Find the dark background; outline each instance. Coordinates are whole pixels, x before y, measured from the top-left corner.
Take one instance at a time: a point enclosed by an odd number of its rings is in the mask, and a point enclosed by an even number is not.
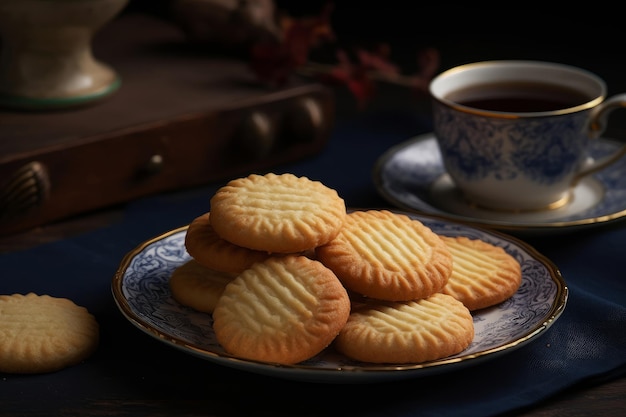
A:
[[[418,2],[395,0],[387,0],[380,2],[359,2],[337,1],[332,3],[331,23],[339,41],[343,46],[364,45],[382,41],[391,45],[395,61],[408,69],[414,65],[415,52],[424,47],[434,47],[442,51],[442,69],[464,62],[488,59],[539,59],[559,61],[582,66],[590,70],[605,68],[609,62],[624,74],[626,58],[618,45],[626,39],[626,28],[620,20],[622,15],[616,6],[574,7],[555,10],[537,6],[511,7],[493,7],[474,2],[461,4],[446,2]],[[275,0],[276,9],[295,17],[312,16],[319,14],[327,2],[319,0],[294,1],[290,0]],[[145,11],[167,19],[171,17],[169,0],[131,0],[124,12]]]
[[[411,74],[418,70],[417,53],[424,48],[434,48],[440,53],[440,71],[461,64],[477,61],[499,59],[527,59],[557,62],[578,66],[595,73],[606,81],[609,95],[626,92],[626,49],[621,45],[626,39],[626,28],[620,20],[621,12],[616,5],[594,4],[587,7],[574,7],[548,8],[530,4],[522,6],[484,4],[473,2],[458,4],[447,2],[420,2],[393,0],[387,0],[380,2],[361,2],[334,1],[331,24],[337,40],[335,46],[348,50],[358,47],[369,47],[377,43],[385,43],[391,47],[391,60],[406,74]],[[276,9],[294,17],[315,16],[321,12],[326,2],[318,0],[275,0]],[[424,104],[415,103],[415,96],[402,89],[384,86],[371,106],[397,108]],[[169,0],[132,0],[123,13],[145,12],[166,19],[172,19]],[[626,137],[626,111],[620,110],[613,113],[607,137]],[[339,117],[346,110],[340,106]],[[344,103],[339,95],[340,104]]]

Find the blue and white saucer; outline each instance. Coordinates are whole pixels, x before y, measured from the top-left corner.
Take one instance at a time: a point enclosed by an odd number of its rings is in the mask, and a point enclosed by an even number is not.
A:
[[[528,212],[517,212],[495,211],[471,205],[462,196],[445,170],[434,134],[429,133],[418,136],[391,148],[378,159],[373,169],[373,179],[378,192],[393,205],[406,210],[440,216],[444,218],[510,231],[534,231],[547,232],[603,224],[626,216],[626,156],[607,168],[596,174],[585,178],[573,189],[573,195],[568,204],[559,208]],[[622,145],[616,141],[602,138],[591,142],[590,157],[599,158],[613,152]]]

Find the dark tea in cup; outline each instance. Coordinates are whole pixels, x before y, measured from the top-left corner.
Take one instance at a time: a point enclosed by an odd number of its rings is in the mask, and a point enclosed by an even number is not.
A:
[[[593,98],[581,91],[573,88],[549,83],[535,82],[499,82],[474,85],[453,91],[446,96],[448,100],[471,108],[483,110],[503,112],[547,112],[579,106],[591,101]]]

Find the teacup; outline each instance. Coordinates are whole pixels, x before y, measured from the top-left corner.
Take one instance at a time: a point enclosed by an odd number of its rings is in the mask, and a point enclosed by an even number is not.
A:
[[[581,178],[604,168],[626,154],[626,146],[602,160],[592,160],[587,153],[589,141],[598,138],[605,129],[609,114],[616,108],[626,107],[626,94],[618,94],[607,99],[606,83],[596,75],[580,68],[562,64],[538,61],[503,60],[471,63],[450,69],[436,76],[429,85],[433,104],[434,131],[445,168],[455,184],[470,204],[494,210],[526,211],[558,208],[567,204],[571,197],[573,188]]]

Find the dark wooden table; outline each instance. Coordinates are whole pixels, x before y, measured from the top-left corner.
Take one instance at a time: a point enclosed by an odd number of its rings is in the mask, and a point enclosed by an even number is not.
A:
[[[623,417],[626,409],[626,375],[606,382],[594,383],[577,387],[573,387],[527,410],[506,414],[507,417],[541,417],[586,416]],[[68,238],[98,228],[106,226],[118,220],[122,215],[120,211],[111,209],[95,214],[80,217],[56,224],[40,227],[30,231],[7,237],[0,237],[0,253],[31,248],[38,245]],[[132,405],[136,409],[132,413],[128,411],[130,404],[120,401],[106,404],[108,415],[131,416],[154,416],[165,415],[154,409],[154,405],[137,403]],[[188,401],[185,416],[207,415],[202,408],[190,411],[202,404],[196,404],[192,401]],[[25,413],[24,416],[36,415]],[[0,415],[4,415],[1,407]]]

